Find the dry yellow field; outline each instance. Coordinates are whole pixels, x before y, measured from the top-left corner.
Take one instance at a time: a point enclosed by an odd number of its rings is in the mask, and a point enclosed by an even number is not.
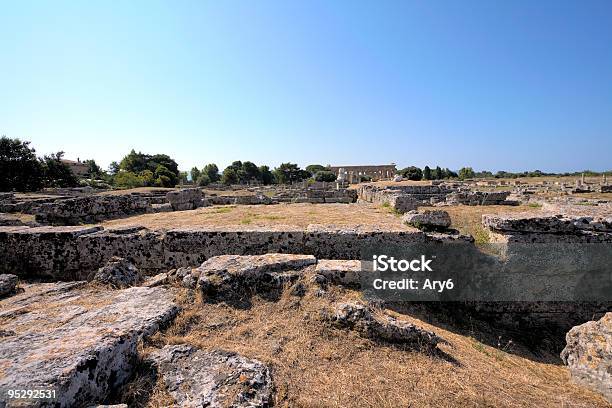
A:
[[[291,204],[257,205],[236,205],[204,207],[194,210],[141,215],[122,219],[105,221],[101,224],[106,227],[111,227],[141,225],[151,229],[166,229],[188,227],[212,226],[216,227],[225,226],[255,226],[259,227],[287,225],[304,228],[311,224],[318,224],[342,226],[377,226],[391,228],[400,228],[408,230],[412,228],[402,225],[401,217],[385,208],[371,204],[362,203],[344,204],[319,204],[297,203]]]
[[[424,407],[603,407],[608,406],[601,396],[571,382],[567,368],[561,365],[556,355],[533,354],[501,332],[464,331],[438,323],[388,311],[393,316],[433,331],[449,343],[440,346],[441,353],[431,354],[402,346],[366,339],[351,331],[331,327],[322,316],[322,311],[329,310],[334,303],[360,297],[357,292],[332,286],[324,297],[316,296],[316,287],[307,284],[308,291],[304,299],[292,295],[288,287],[277,302],[254,297],[251,307],[246,309],[235,308],[222,303],[207,303],[186,294],[181,295],[184,311],[167,331],[154,337],[144,348],[145,354],[150,346],[160,347],[166,344],[191,344],[207,350],[220,349],[237,352],[248,357],[257,359],[271,366],[276,389],[274,407]],[[140,406],[163,407],[171,400],[160,384],[149,384],[144,377],[132,385],[125,402],[140,402]]]

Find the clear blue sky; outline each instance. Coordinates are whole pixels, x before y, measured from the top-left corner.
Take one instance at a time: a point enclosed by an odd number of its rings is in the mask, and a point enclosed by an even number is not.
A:
[[[124,1],[0,1],[0,134],[32,141],[40,154],[64,149],[67,158],[93,158],[105,167],[133,149],[151,153],[168,153],[185,169],[215,161],[221,168],[237,159],[275,166],[285,160],[305,164],[358,164],[439,165],[453,169],[469,164],[476,169],[565,171],[612,169],[612,1],[300,1]]]

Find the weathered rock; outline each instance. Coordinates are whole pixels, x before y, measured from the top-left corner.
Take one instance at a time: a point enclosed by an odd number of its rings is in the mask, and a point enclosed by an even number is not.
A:
[[[151,206],[151,203],[149,199],[138,194],[125,194],[121,195],[100,195],[72,198],[41,204],[35,209],[36,220],[44,224],[65,225],[75,225],[79,223],[88,223],[101,221],[106,219],[121,218],[132,215],[146,213]]]
[[[331,320],[338,326],[352,329],[357,331],[368,338],[396,343],[405,343],[413,345],[419,348],[429,349],[434,348],[443,340],[434,333],[412,324],[398,320],[381,312],[377,313],[369,306],[355,302],[337,304]]]
[[[175,191],[171,191],[166,194],[166,199],[171,205],[173,210],[177,211],[186,210],[190,210],[195,209],[202,206],[202,200],[203,196],[200,188],[188,188]]]
[[[0,298],[4,297],[11,294],[15,292],[18,281],[18,276],[11,274],[0,274]]]
[[[360,260],[319,260],[314,271],[319,275],[325,278],[325,281],[337,284],[352,285],[359,285],[362,269]]]
[[[117,257],[113,257],[107,264],[96,272],[93,279],[96,282],[112,286],[116,288],[125,288],[137,284],[142,278],[138,269],[129,261],[123,258]]]
[[[169,345],[153,353],[146,359],[154,364],[176,406],[185,407],[208,407],[212,408],[223,407],[266,407],[270,405],[273,387],[270,369],[260,361],[248,359],[238,354],[219,350],[207,352],[188,345]]]
[[[421,212],[415,211],[411,211],[405,214],[402,218],[402,222],[421,229],[444,230],[449,228],[451,224],[451,219],[449,215],[446,211],[438,210],[428,210]]]
[[[196,288],[199,277],[200,276],[194,273],[191,273],[187,275],[182,279],[181,285],[186,288],[194,289]]]
[[[561,354],[562,359],[569,367],[573,380],[600,392],[612,403],[612,312],[608,312],[598,321],[591,321],[572,328],[566,335],[567,344]]]
[[[63,407],[88,406],[104,400],[112,391],[123,385],[132,373],[134,360],[137,355],[137,344],[141,339],[154,333],[174,318],[180,309],[171,300],[171,295],[163,288],[135,287],[123,290],[107,291],[87,286],[84,281],[67,283],[25,285],[23,293],[0,301],[0,330],[10,335],[1,338],[0,367],[0,389],[55,389],[57,399],[53,401],[31,401],[31,406],[46,406]],[[0,397],[0,406],[7,404],[5,392]]]
[[[205,295],[213,296],[239,294],[242,288],[247,287],[256,289],[260,285],[272,288],[280,288],[283,284],[295,281],[300,275],[295,271],[316,263],[315,257],[310,255],[270,254],[263,255],[247,256],[225,255],[212,258],[202,264],[197,270],[199,274],[198,286]]]
[[[151,213],[169,212],[173,211],[173,206],[169,203],[161,203],[157,204],[152,204],[150,210],[147,211]]]
[[[169,277],[167,273],[160,273],[156,275],[146,279],[142,284],[141,286],[150,287],[152,287],[164,285],[169,283],[170,281]]]
[[[364,247],[378,245],[407,245],[417,242],[455,241],[469,239],[464,236],[445,234],[427,234],[401,226],[390,230],[374,226],[342,227],[312,225],[305,228],[280,226],[276,227],[245,227],[193,228],[164,231],[153,231],[138,227],[103,230],[102,227],[0,227],[0,273],[12,273],[24,278],[31,278],[51,280],[86,280],[90,274],[106,264],[111,257],[118,256],[129,260],[144,274],[153,274],[187,266],[194,267],[215,256],[228,254],[241,255],[258,255],[269,253],[309,254],[324,259],[359,259]]]

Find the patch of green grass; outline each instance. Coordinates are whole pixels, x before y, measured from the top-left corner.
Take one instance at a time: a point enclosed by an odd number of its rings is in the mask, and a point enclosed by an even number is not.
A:
[[[241,219],[240,223],[243,224],[248,225],[246,224],[251,224],[253,220],[250,218],[246,217],[242,219]]]
[[[386,202],[383,202],[382,207],[385,208],[390,208],[391,205],[390,204],[388,201],[384,201]]]
[[[542,204],[538,203],[528,203],[527,206],[533,208],[541,208],[542,206]]]
[[[269,215],[260,217],[266,220],[272,220],[270,221],[284,219],[284,217],[275,215]]]
[[[474,239],[476,244],[487,244],[489,243],[491,238],[488,230],[483,227],[476,227],[473,234]]]
[[[488,356],[490,356],[490,353],[488,352],[483,344],[479,342],[474,339],[472,339],[472,341],[471,346],[476,350]]]
[[[220,208],[216,208],[211,211],[213,213],[217,213],[219,214],[224,213],[228,213],[232,211],[234,207],[218,207]]]

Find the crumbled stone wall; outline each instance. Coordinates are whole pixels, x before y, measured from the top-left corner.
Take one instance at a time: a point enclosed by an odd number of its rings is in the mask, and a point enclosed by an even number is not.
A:
[[[173,210],[176,211],[190,210],[198,208],[203,205],[203,196],[202,192],[200,188],[188,188],[175,191],[171,191],[166,194],[166,199],[171,205]]]
[[[141,227],[109,230],[104,230],[100,227],[0,227],[0,273],[13,273],[21,277],[38,278],[49,280],[67,280],[86,279],[91,272],[104,265],[112,256],[126,258],[142,271],[149,274],[183,266],[195,266],[214,256],[226,254],[245,255],[255,255],[273,252],[314,255],[321,258],[334,259],[359,259],[363,246],[444,240],[469,240],[469,237],[447,234],[428,234],[417,231],[383,231],[376,229],[339,229],[310,226],[306,229],[275,229],[251,228],[242,230],[232,229],[181,229],[166,231],[151,231]]]
[[[519,243],[602,243],[612,242],[612,207],[608,205],[591,206],[568,205],[544,203],[541,211],[535,212],[495,215],[483,215],[481,223],[493,233],[492,237],[498,242]]]
[[[402,213],[417,209],[420,206],[430,205],[444,201],[447,195],[454,190],[442,185],[426,185],[404,186],[390,186],[382,188],[377,186],[367,184],[360,186],[357,190],[359,199],[376,204],[383,205],[388,205],[397,212]]]
[[[513,200],[506,200],[511,193],[507,191],[492,192],[472,191],[457,191],[449,194],[446,198],[446,203],[452,205],[456,205],[460,204],[473,206],[478,205],[518,205],[520,202]]]
[[[506,200],[510,193],[505,191],[492,192],[474,191],[461,184],[440,183],[431,185],[388,186],[380,187],[373,185],[363,185],[358,188],[358,195],[359,199],[381,205],[387,203],[396,211],[402,213],[418,209],[419,206],[444,205],[518,205],[517,201]]]
[[[135,194],[128,195],[100,195],[85,197],[72,198],[51,203],[47,203],[41,204],[35,212],[36,220],[44,224],[61,225],[73,225],[81,223],[91,223],[109,219],[126,217],[132,215],[146,213],[151,206],[150,200]]]

